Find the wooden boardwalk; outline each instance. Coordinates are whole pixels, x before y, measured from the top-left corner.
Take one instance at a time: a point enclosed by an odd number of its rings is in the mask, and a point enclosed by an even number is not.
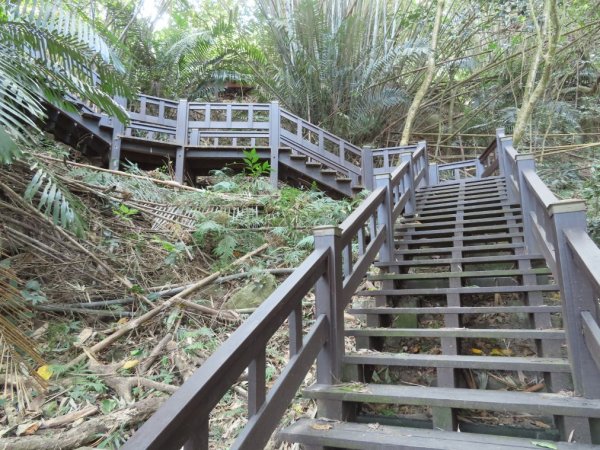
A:
[[[210,412],[244,373],[248,380],[248,418],[232,449],[262,449],[277,429],[279,439],[301,443],[306,449],[471,449],[600,448],[600,335],[598,301],[600,294],[600,251],[586,233],[585,208],[580,200],[558,200],[536,174],[532,155],[519,154],[503,130],[479,159],[449,164],[429,164],[425,144],[387,149],[361,149],[271,104],[205,104],[141,96],[136,102],[124,102],[132,121],[126,125],[80,104],[80,115],[51,109],[47,126],[57,137],[117,169],[122,158],[133,158],[143,166],[173,161],[177,180],[192,179],[203,170],[241,159],[243,148],[255,147],[272,166],[271,181],[275,185],[278,179],[317,184],[333,196],[351,196],[365,187],[372,192],[341,225],[314,229],[315,250],[125,445],[124,449],[197,449],[220,448],[209,428]],[[306,418],[280,430],[280,420],[316,361],[316,383],[303,391],[318,402],[318,419]],[[288,331],[290,360],[267,390],[266,355],[269,340],[280,327]],[[302,301],[311,291],[315,298],[315,322],[303,323]],[[363,324],[347,326],[344,314],[355,314]]]

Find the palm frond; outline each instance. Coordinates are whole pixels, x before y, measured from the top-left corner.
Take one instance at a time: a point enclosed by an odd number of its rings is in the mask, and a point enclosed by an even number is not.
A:
[[[34,200],[37,200],[37,209],[53,220],[53,224],[74,232],[77,236],[82,236],[84,232],[84,226],[80,216],[72,206],[74,201],[73,197],[69,194],[67,189],[61,189],[59,184],[53,177],[51,173],[41,167],[37,168],[37,163],[31,169],[38,169],[27,187],[23,196],[28,201],[35,205]]]
[[[28,407],[30,400],[30,393],[23,381],[23,373],[26,372],[36,380],[41,387],[45,388],[45,382],[37,373],[35,368],[46,364],[35,347],[35,343],[22,332],[23,326],[30,321],[28,308],[16,286],[18,282],[15,275],[4,261],[0,260],[0,373],[4,378],[3,390],[5,398],[13,398],[15,392],[20,408]]]

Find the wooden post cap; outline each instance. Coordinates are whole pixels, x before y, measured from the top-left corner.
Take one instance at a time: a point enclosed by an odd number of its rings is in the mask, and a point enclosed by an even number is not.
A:
[[[321,225],[323,226],[318,226],[313,228],[313,234],[315,237],[320,236],[341,236],[342,231],[340,230],[342,229],[337,226],[329,225]]]
[[[548,207],[548,211],[551,216],[555,214],[575,212],[586,212],[586,206],[584,200],[572,199],[566,199],[564,200],[560,200],[556,202],[552,203]]]

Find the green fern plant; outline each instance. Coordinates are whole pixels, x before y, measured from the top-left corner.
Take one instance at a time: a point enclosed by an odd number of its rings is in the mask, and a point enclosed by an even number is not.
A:
[[[265,161],[261,162],[258,154],[255,148],[250,149],[252,150],[243,150],[243,156],[244,154],[243,162],[245,166],[244,168],[244,172],[255,178],[265,175],[270,174],[271,168],[269,161]]]

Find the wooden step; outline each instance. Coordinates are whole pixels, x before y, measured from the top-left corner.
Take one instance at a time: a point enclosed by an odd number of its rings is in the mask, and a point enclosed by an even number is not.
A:
[[[418,193],[425,192],[432,193],[460,189],[476,189],[484,186],[498,184],[505,185],[506,181],[503,177],[487,177],[486,179],[470,180],[463,180],[444,182],[434,186],[429,186],[419,189]]]
[[[416,255],[437,254],[443,254],[445,253],[450,254],[454,251],[471,252],[488,251],[486,252],[494,251],[524,248],[524,243],[512,243],[510,244],[502,244],[480,245],[467,246],[447,247],[435,247],[404,250],[396,250],[395,255],[407,255],[412,256]]]
[[[468,278],[473,278],[490,277],[494,278],[499,277],[510,277],[528,275],[548,275],[552,272],[547,268],[539,268],[537,269],[509,269],[473,271],[449,272],[442,272],[398,274],[389,274],[391,273],[373,275],[368,273],[368,280],[374,281],[393,280],[407,280],[430,279]]]
[[[444,221],[421,223],[416,222],[408,223],[400,223],[395,226],[395,230],[402,230],[408,228],[414,229],[429,228],[450,226],[463,225],[467,225],[464,229],[467,230],[471,228],[468,225],[473,224],[492,223],[503,224],[510,220],[520,220],[524,217],[521,215],[510,215],[510,216],[483,218],[466,220]]]
[[[523,237],[525,233],[519,232],[514,233],[508,233],[486,234],[471,236],[465,236],[458,238],[453,236],[438,238],[407,239],[402,239],[400,243],[407,245],[421,245],[437,243],[452,242],[488,241],[502,240],[506,240],[519,237]]]
[[[509,208],[514,205],[505,201],[494,203],[489,204],[457,206],[456,205],[443,208],[435,208],[420,210],[418,208],[416,212],[419,217],[431,220],[431,217],[427,214],[455,214],[458,212],[467,212],[473,214],[494,213],[503,212],[505,208]]]
[[[335,181],[339,183],[351,183],[352,181],[352,179],[351,178],[338,177]]]
[[[409,238],[413,237],[437,235],[454,234],[456,231],[456,227],[448,228],[440,228],[428,230],[403,231],[396,231],[394,236],[398,237]],[[461,231],[463,234],[490,231],[506,230],[507,233],[510,228],[522,228],[522,224],[516,225],[503,224],[501,225],[496,224],[492,225],[487,225],[475,227],[470,227],[462,228]]]
[[[441,186],[442,185],[434,186],[428,186],[421,188],[417,189],[417,195],[422,196],[431,195],[433,196],[442,194],[449,192],[461,192],[472,190],[479,191],[483,189],[506,188],[505,180],[493,180],[488,182],[482,183],[475,185],[466,185],[462,186],[458,185],[450,186],[451,185]]]
[[[434,208],[442,208],[448,206],[465,206],[486,205],[490,203],[497,203],[506,200],[506,195],[489,195],[484,198],[479,198],[471,199],[460,196],[446,198],[436,201],[431,200],[426,202],[422,201],[417,201],[417,211],[422,211]]]
[[[375,424],[364,424],[332,421],[325,419],[302,419],[285,428],[279,433],[278,437],[285,441],[298,443],[317,448],[335,448],[369,450],[521,450],[539,450],[543,444],[548,448],[559,450],[591,450],[599,447],[590,445],[536,440],[521,438],[466,433],[407,427],[399,427]]]
[[[291,160],[298,161],[305,161],[308,159],[306,155],[295,154],[291,154],[290,157]]]
[[[446,258],[442,259],[415,259],[391,262],[376,262],[375,266],[379,267],[426,266],[433,266],[455,264],[489,263],[491,264],[503,262],[516,262],[520,260],[544,260],[543,255],[530,255],[522,254],[520,255],[499,255],[492,257],[487,256],[479,257]]]
[[[455,191],[432,194],[422,193],[417,193],[415,197],[418,202],[426,202],[431,200],[450,199],[454,198],[459,195],[469,198],[482,198],[489,195],[498,193],[502,194],[506,194],[506,189],[497,185],[488,187],[475,189],[471,191],[461,191],[457,190]]]
[[[504,205],[503,207],[491,210],[483,211],[465,211],[463,217],[466,219],[476,220],[476,218],[497,217],[499,216],[503,218],[512,218],[512,214],[522,214],[520,207],[507,205]],[[425,214],[420,214],[409,216],[405,216],[398,224],[408,224],[411,222],[418,221],[419,223],[430,222],[436,222],[440,220],[450,220],[456,217],[456,210],[452,210],[450,214],[446,213],[443,211],[435,211]]]
[[[331,169],[323,169],[319,172],[323,175],[326,176],[334,176],[338,174],[339,173],[335,170]]]
[[[566,396],[562,394],[521,392],[456,388],[403,386],[399,385],[352,383],[354,384],[324,385],[315,384],[304,390],[304,395],[312,399],[335,400],[354,402],[428,406],[493,411],[516,411],[541,416],[547,416],[551,415],[581,417],[600,418],[600,400]]]
[[[389,337],[442,338],[450,337],[455,338],[507,339],[542,339],[565,340],[565,334],[563,330],[551,329],[485,329],[463,328],[399,328],[377,327],[366,327],[364,328],[351,328],[345,330],[346,336],[365,337]]]
[[[346,311],[350,314],[373,315],[394,315],[409,314],[414,315],[437,314],[443,315],[448,314],[509,314],[554,313],[561,313],[563,309],[559,306],[555,306],[542,305],[538,306],[504,306],[482,307],[372,307],[368,308],[364,307],[353,307]]]
[[[350,353],[344,356],[343,362],[348,365],[366,365],[400,367],[425,367],[467,369],[502,370],[508,371],[555,372],[570,373],[570,366],[568,360],[559,358],[527,357],[486,356],[466,355],[440,355],[397,353],[389,353],[369,351],[358,353]]]
[[[483,200],[469,201],[461,201],[458,199],[437,204],[417,204],[416,209],[418,213],[425,213],[427,212],[448,209],[457,209],[461,210],[469,208],[493,208],[506,203],[506,197],[499,197],[495,198],[491,198],[484,201]]]
[[[468,295],[473,294],[515,293],[522,292],[558,292],[560,288],[556,285],[528,285],[526,286],[502,286],[480,287],[476,286],[472,287],[448,288],[435,288],[413,289],[395,289],[375,290],[359,291],[354,295],[361,296],[395,296],[418,295],[426,296],[456,294]]]
[[[309,161],[305,163],[307,167],[312,168],[321,168],[322,166],[322,164],[317,162]]]

